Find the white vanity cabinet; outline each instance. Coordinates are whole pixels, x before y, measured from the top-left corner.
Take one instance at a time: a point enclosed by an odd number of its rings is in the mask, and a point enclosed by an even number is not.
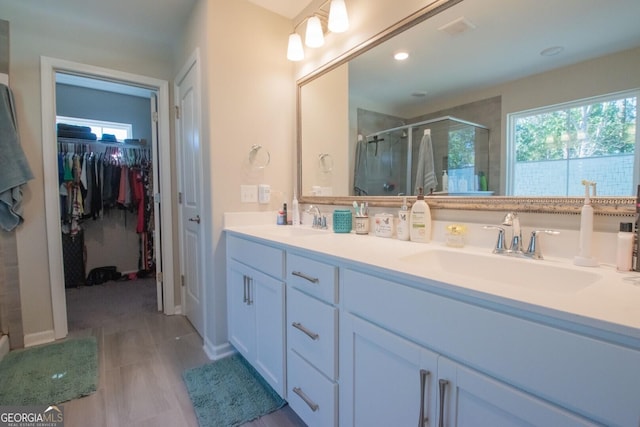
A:
[[[283,280],[284,270],[284,250],[232,236],[227,236],[227,287],[228,333],[231,344],[245,357],[273,388],[280,396],[285,396],[285,285]]]
[[[323,427],[337,425],[338,389],[338,310],[335,305],[338,301],[337,286],[337,267],[329,263],[309,258],[308,256],[287,252],[287,379],[288,389],[287,394],[289,405],[305,422],[309,427]]]
[[[533,425],[542,426],[578,426],[601,425],[637,426],[640,399],[639,352],[512,316],[361,272],[343,268],[340,272],[341,283],[340,368],[340,426],[399,425],[475,426],[480,425],[503,426]],[[604,364],[602,360],[617,361],[618,365]],[[423,424],[418,423],[422,408]]]

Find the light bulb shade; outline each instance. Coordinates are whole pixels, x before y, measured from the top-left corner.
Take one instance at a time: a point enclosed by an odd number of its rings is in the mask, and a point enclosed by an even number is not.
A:
[[[311,16],[307,21],[305,40],[305,44],[309,47],[314,48],[321,47],[324,43],[324,37],[321,23],[320,19],[316,16]]]
[[[328,29],[332,32],[336,33],[340,33],[344,32],[348,30],[349,24],[348,16],[346,6],[344,0],[331,0],[330,10],[328,24]]]
[[[287,59],[291,61],[300,61],[304,59],[304,52],[302,42],[300,35],[294,32],[294,33],[290,34],[288,44],[287,55]]]

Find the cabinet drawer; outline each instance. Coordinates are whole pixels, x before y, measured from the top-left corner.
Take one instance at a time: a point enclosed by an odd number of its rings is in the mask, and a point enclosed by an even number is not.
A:
[[[336,308],[307,295],[295,289],[290,289],[288,294],[287,313],[288,324],[287,329],[287,340],[289,348],[295,351],[326,375],[332,379],[337,378],[337,337],[338,313]]]
[[[304,291],[323,300],[332,304],[337,303],[337,267],[331,265],[323,262],[317,261],[301,256],[293,254],[287,254],[287,283],[296,288]]]
[[[275,278],[283,279],[284,275],[284,251],[276,248],[247,240],[233,236],[227,234],[227,256],[236,260],[255,269],[263,272]]]
[[[325,427],[337,425],[337,385],[326,378],[294,352],[289,352],[288,369],[288,403],[300,418],[310,427]]]

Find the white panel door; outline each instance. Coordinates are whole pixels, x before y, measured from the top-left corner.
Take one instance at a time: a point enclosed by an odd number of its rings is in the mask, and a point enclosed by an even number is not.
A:
[[[203,276],[203,259],[201,203],[202,193],[201,188],[202,166],[201,161],[202,155],[200,135],[200,109],[198,81],[198,65],[196,61],[177,85],[178,112],[177,117],[178,138],[177,145],[180,157],[181,221],[181,263],[184,289],[183,296],[183,311],[200,335],[204,337]]]

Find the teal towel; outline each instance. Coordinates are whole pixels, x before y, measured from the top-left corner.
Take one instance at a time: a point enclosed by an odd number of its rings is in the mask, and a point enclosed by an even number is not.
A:
[[[19,141],[17,119],[11,90],[5,84],[0,84],[0,227],[7,231],[11,231],[23,221],[22,212],[22,194],[20,186],[33,179],[33,175]]]

